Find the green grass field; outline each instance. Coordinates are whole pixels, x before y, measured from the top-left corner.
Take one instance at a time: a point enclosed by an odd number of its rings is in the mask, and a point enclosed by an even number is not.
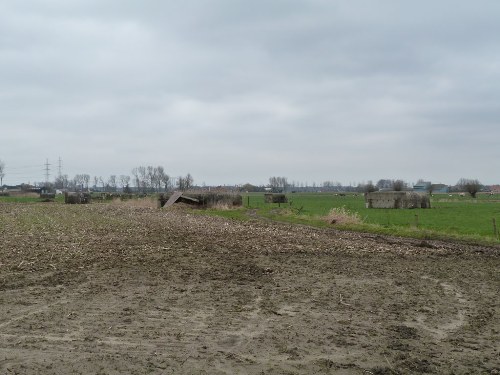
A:
[[[323,219],[331,209],[343,207],[349,211],[358,214],[364,223],[357,225],[352,225],[342,228],[347,229],[422,238],[452,238],[483,242],[498,242],[498,236],[494,231],[493,218],[500,228],[500,195],[490,195],[482,194],[476,199],[453,194],[450,198],[449,194],[435,195],[431,198],[431,209],[365,209],[365,202],[362,194],[356,196],[352,194],[341,196],[329,193],[296,193],[287,195],[289,203],[285,204],[266,204],[262,194],[247,194],[243,196],[244,207],[254,209],[261,216],[278,220],[322,226],[329,226]],[[242,216],[242,212],[238,213],[228,213],[220,213],[226,216]]]

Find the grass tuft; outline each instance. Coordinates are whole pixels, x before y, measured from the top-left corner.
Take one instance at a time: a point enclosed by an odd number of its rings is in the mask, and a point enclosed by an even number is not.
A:
[[[351,211],[344,206],[340,207],[336,207],[332,208],[329,212],[324,218],[325,221],[330,224],[345,225],[357,225],[363,223],[361,216],[356,212]]]

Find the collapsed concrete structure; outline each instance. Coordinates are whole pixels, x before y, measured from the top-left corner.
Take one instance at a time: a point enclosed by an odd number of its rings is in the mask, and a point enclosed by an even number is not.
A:
[[[365,200],[366,208],[385,208],[398,209],[429,208],[431,207],[429,194],[425,193],[421,193],[401,191],[384,191],[382,192],[373,192],[365,194]]]
[[[176,203],[183,203],[204,208],[218,206],[216,205],[238,206],[242,206],[242,196],[238,194],[209,193],[191,194],[187,194],[183,192],[175,192],[171,194],[160,194],[158,200],[158,208],[166,208]]]

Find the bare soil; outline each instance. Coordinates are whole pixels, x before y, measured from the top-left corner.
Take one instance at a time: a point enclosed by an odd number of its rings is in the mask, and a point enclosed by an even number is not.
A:
[[[161,210],[112,204],[71,205],[47,204],[0,204],[0,374],[500,374],[500,248],[375,236],[254,220],[239,222],[197,214],[187,209]]]

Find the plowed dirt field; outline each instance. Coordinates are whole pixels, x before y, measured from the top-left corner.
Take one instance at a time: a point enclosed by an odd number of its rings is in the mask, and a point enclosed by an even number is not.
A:
[[[500,248],[384,237],[254,220],[239,222],[195,214],[189,208],[163,210],[114,204],[68,205],[48,203],[44,204],[0,204],[0,374],[500,374]]]

